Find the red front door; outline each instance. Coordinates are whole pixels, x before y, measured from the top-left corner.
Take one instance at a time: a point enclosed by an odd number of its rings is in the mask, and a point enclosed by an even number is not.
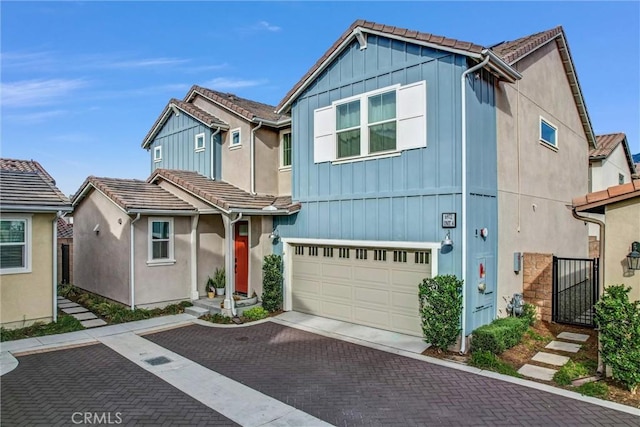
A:
[[[235,292],[248,294],[248,275],[249,243],[248,222],[242,221],[235,224],[235,234],[234,239],[235,245]]]

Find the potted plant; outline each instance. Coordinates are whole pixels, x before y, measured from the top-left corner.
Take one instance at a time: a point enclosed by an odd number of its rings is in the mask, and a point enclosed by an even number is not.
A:
[[[214,286],[217,294],[219,296],[225,295],[225,290],[226,282],[225,271],[224,269],[216,268],[213,279]]]
[[[214,281],[209,275],[208,278],[206,285],[207,293],[207,295],[209,299],[213,299],[215,295],[216,290]]]

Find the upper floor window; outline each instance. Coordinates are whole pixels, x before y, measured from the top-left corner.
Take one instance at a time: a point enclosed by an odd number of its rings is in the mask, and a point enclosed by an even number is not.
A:
[[[230,144],[229,142],[230,148],[240,146],[242,142],[241,139],[241,130],[242,129],[238,128],[230,131]]]
[[[625,183],[625,178],[623,174],[619,174],[619,184],[621,185]]]
[[[0,274],[27,273],[31,271],[31,217],[27,216],[18,216],[14,217],[3,214],[3,218],[0,222]]]
[[[205,133],[200,133],[195,136],[195,150],[196,152],[205,150]]]
[[[539,140],[556,148],[557,148],[557,127],[552,124],[548,121],[541,117],[540,118],[540,131]]]
[[[333,102],[330,106],[314,110],[314,163],[330,161],[355,161],[374,156],[398,155],[403,150],[426,147],[426,82],[422,81],[404,86],[398,85],[383,88]]]
[[[162,146],[155,146],[153,152],[153,158],[154,162],[160,162],[162,159]]]
[[[173,218],[149,218],[148,240],[149,249],[148,254],[148,263],[171,263],[175,262],[174,257],[174,237]]]
[[[286,132],[282,133],[281,142],[281,167],[286,168],[290,167],[292,163],[292,144],[291,131]]]

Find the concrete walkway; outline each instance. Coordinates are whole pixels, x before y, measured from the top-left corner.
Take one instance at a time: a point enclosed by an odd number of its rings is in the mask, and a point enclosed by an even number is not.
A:
[[[70,315],[79,320],[82,326],[86,328],[92,328],[107,325],[107,323],[96,315],[83,306],[77,303],[60,296],[58,296],[57,299],[58,308],[65,313]]]

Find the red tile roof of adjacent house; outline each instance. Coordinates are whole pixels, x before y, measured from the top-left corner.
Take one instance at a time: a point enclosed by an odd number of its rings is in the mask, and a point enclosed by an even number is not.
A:
[[[576,198],[573,199],[573,207],[579,212],[585,212],[585,211],[598,213],[603,211],[604,207],[609,204],[622,201],[636,197],[640,197],[640,179],[634,179],[633,181],[625,184],[609,187],[608,189],[596,192],[590,193],[585,196]]]
[[[262,119],[272,122],[280,122],[284,121],[288,123],[289,116],[285,114],[279,114],[275,113],[275,107],[270,105],[239,97],[235,94],[219,92],[196,85],[194,84],[183,101],[187,102],[191,101],[196,94],[198,94],[234,113],[250,121],[254,120],[258,121]]]
[[[69,199],[55,186],[55,181],[38,162],[31,160],[0,159],[0,207],[6,211],[22,210],[28,212],[44,211],[51,212],[72,210]]]
[[[78,205],[85,197],[92,188],[97,189],[121,208],[128,213],[163,211],[184,212],[196,212],[196,208],[190,204],[157,185],[152,184],[142,180],[128,179],[102,178],[90,176],[84,182],[72,200],[74,206]]]
[[[156,169],[147,182],[154,182],[160,178],[180,187],[201,199],[224,211],[264,210],[265,215],[274,210],[290,213],[296,212],[300,209],[300,205],[292,202],[290,197],[278,197],[267,195],[253,195],[241,189],[223,181],[208,178],[195,172],[179,170]]]
[[[591,150],[589,154],[590,160],[607,159],[617,146],[622,143],[627,161],[631,174],[635,174],[636,171],[632,156],[626,137],[625,133],[611,133],[613,134],[597,135],[596,138],[598,147]]]
[[[73,238],[73,225],[65,220],[64,218],[58,218],[57,223],[57,230],[58,238]]]

